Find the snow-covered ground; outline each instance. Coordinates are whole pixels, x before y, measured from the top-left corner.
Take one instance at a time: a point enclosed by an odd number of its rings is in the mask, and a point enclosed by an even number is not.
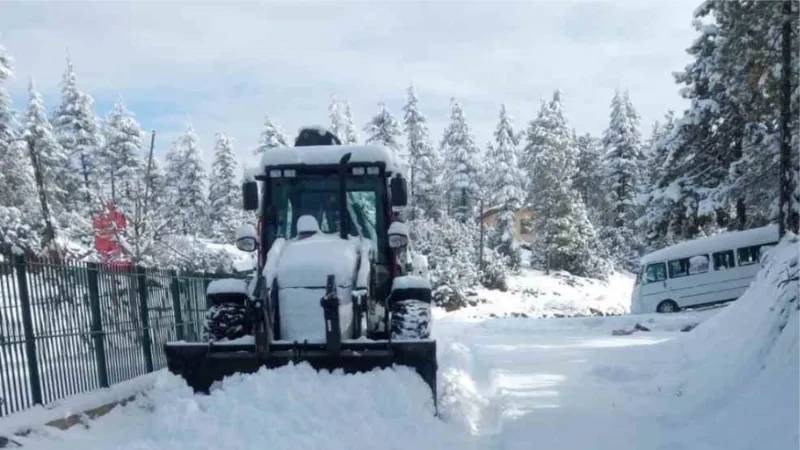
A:
[[[318,373],[303,365],[229,378],[210,396],[194,396],[180,379],[162,372],[145,396],[93,422],[89,428],[76,427],[67,431],[41,430],[17,441],[32,449],[53,449],[73,446],[86,449],[307,448],[523,449],[696,450],[797,449],[800,421],[800,361],[798,345],[798,243],[773,248],[759,276],[744,297],[723,309],[666,315],[632,315],[542,319],[485,317],[489,313],[539,311],[531,302],[512,295],[502,297],[517,304],[503,306],[499,298],[473,308],[472,313],[440,313],[434,326],[439,345],[440,418],[433,417],[431,399],[424,383],[408,369],[384,370],[356,376]],[[576,289],[574,298],[598,299],[596,303],[626,305],[628,288],[610,282],[604,290],[594,285],[589,293]],[[544,291],[541,302],[558,282],[536,275],[524,283]],[[689,333],[679,330],[696,325]]]
[[[615,273],[606,281],[577,277],[564,272],[557,272],[546,275],[540,271],[523,268],[521,274],[509,276],[507,291],[492,290],[481,288],[477,289],[475,298],[482,300],[480,303],[448,313],[437,311],[437,318],[446,316],[463,318],[476,317],[562,317],[624,314],[629,312],[631,294],[635,276],[625,273]]]

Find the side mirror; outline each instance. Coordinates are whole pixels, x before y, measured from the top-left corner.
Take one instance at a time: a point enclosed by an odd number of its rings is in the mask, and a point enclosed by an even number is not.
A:
[[[237,229],[235,245],[240,251],[251,252],[256,250],[258,246],[258,237],[256,229],[252,225],[246,224],[241,226]]]
[[[409,237],[409,231],[408,227],[405,223],[397,221],[393,221],[388,230],[388,242],[390,247],[394,249],[406,247],[408,245]]]
[[[242,184],[243,206],[245,211],[253,211],[258,210],[259,199],[258,196],[258,183],[255,181],[247,181]]]
[[[407,183],[406,179],[400,176],[396,176],[391,178],[390,185],[390,191],[392,203],[392,206],[399,207],[407,206],[408,202],[408,194]]]

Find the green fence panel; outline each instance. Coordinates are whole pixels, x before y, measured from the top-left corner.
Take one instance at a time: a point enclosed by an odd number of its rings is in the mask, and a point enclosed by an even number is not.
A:
[[[199,273],[138,267],[122,264],[91,263],[37,259],[22,255],[0,254],[0,417],[41,404],[45,404],[73,395],[109,386],[166,367],[163,346],[166,342],[183,339],[196,342],[201,336],[203,316],[206,308],[205,289],[212,279],[239,275]]]

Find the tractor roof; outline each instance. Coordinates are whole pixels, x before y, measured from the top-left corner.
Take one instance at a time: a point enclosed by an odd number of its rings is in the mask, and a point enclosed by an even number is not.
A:
[[[270,167],[301,164],[321,166],[326,165],[336,166],[345,154],[350,153],[349,163],[384,163],[386,172],[395,173],[401,169],[392,151],[386,147],[373,145],[322,145],[320,146],[285,147],[278,147],[269,149],[262,154],[258,167],[254,172],[248,170],[248,174],[262,173]]]

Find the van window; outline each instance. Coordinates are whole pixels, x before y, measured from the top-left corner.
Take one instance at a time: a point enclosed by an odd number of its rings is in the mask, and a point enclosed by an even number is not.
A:
[[[713,253],[714,270],[723,270],[735,267],[735,261],[733,249],[725,251]]]
[[[698,255],[692,257],[669,261],[669,278],[676,278],[704,273],[708,272],[709,268],[709,260],[707,255]]]
[[[755,264],[760,261],[760,246],[751,246],[737,249],[738,263],[739,266],[745,266]]]
[[[664,263],[654,263],[656,264],[651,264],[646,267],[645,283],[650,283],[662,281],[666,280],[666,267]]]

